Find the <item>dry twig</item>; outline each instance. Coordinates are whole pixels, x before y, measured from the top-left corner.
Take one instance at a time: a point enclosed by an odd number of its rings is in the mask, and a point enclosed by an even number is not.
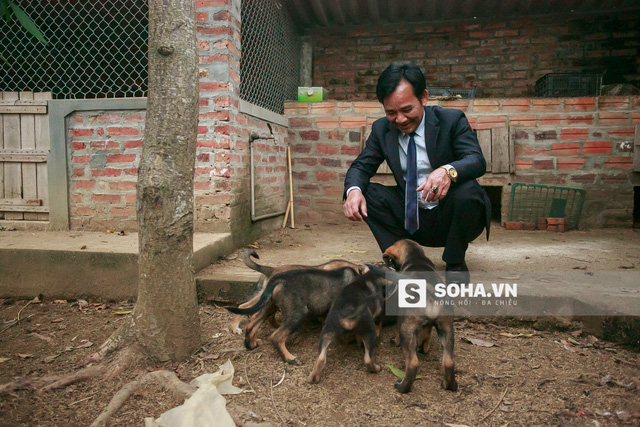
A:
[[[485,415],[480,421],[478,424],[482,423],[484,421],[498,408],[504,397],[508,389],[508,386],[506,386],[498,401],[492,410]]]

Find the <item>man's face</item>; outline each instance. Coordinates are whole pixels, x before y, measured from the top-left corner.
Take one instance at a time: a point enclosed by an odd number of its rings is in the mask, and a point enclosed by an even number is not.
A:
[[[421,123],[424,112],[423,106],[426,106],[428,97],[426,89],[419,100],[415,95],[413,89],[410,83],[405,80],[401,80],[394,92],[384,98],[383,105],[385,112],[387,118],[395,128],[404,133],[410,133],[416,130]]]

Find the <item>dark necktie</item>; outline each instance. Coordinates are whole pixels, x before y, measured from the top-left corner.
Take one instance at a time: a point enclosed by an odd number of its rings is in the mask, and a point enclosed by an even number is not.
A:
[[[405,208],[405,229],[411,234],[415,233],[419,226],[418,213],[417,190],[418,182],[417,171],[417,162],[416,147],[414,138],[415,132],[411,132],[407,150],[406,175]]]

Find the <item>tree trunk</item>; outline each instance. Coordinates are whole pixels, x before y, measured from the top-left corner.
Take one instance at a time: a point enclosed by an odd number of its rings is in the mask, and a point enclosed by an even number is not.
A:
[[[149,0],[149,84],[144,145],[139,167],[137,190],[137,211],[139,226],[139,289],[137,302],[132,317],[134,334],[144,353],[155,361],[184,360],[200,347],[200,327],[193,266],[193,185],[198,117],[198,57],[196,47],[196,31],[194,15],[194,0]]]

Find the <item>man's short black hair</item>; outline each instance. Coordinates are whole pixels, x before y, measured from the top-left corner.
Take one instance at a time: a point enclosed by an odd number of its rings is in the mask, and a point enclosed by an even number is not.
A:
[[[382,72],[378,79],[376,93],[378,99],[380,103],[397,88],[401,80],[405,80],[410,83],[413,88],[415,96],[420,100],[426,87],[426,83],[424,75],[420,68],[416,65],[412,63],[393,63]]]

